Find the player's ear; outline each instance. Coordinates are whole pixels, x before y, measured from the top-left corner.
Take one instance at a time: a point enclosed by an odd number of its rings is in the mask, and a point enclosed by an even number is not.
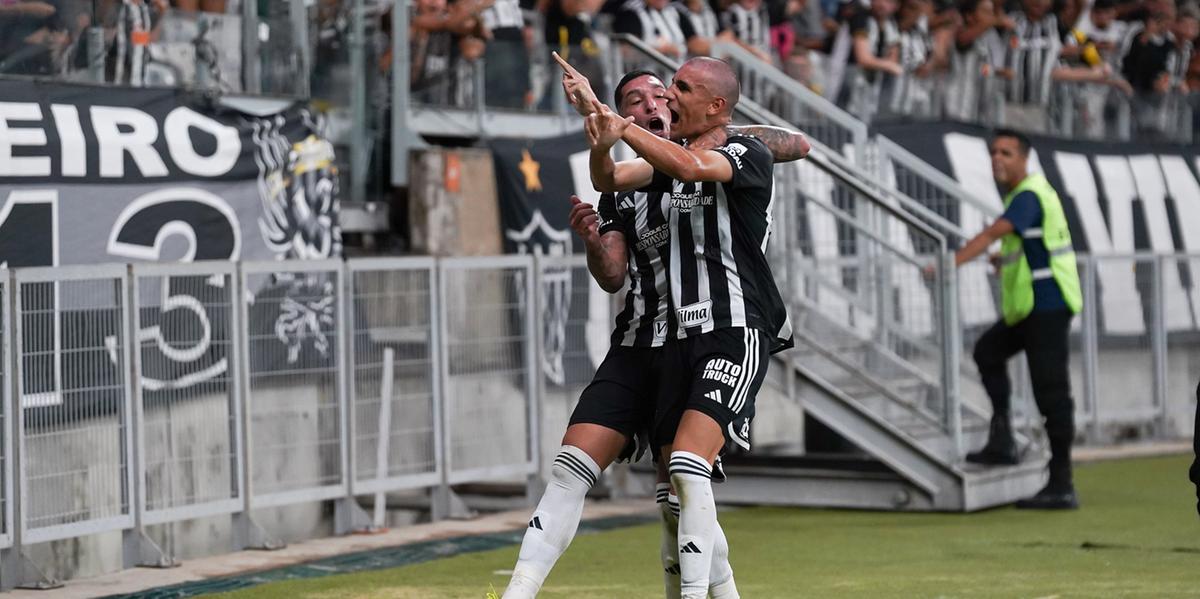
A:
[[[713,116],[721,115],[724,111],[727,103],[725,98],[714,96],[707,110],[708,115]]]

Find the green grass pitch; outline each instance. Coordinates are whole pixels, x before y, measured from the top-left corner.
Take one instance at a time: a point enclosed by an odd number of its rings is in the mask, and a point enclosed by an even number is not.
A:
[[[731,544],[731,560],[742,596],[747,599],[851,597],[946,598],[1018,597],[1023,598],[1200,597],[1200,526],[1194,490],[1187,479],[1188,456],[1095,463],[1077,467],[1077,484],[1083,506],[1078,512],[1029,512],[1006,508],[971,514],[910,514],[832,510],[758,508],[723,511],[720,518]],[[501,572],[513,567],[517,546],[389,570],[269,584],[226,595],[231,598],[337,599],[361,597],[399,599],[483,598],[491,585],[501,592],[508,578]],[[623,599],[663,597],[658,559],[659,526],[645,525],[578,537],[551,574],[540,597],[551,599]]]

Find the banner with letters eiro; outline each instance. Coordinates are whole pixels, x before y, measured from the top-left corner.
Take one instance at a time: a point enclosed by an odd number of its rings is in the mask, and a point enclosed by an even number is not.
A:
[[[9,80],[0,82],[0,264],[10,268],[107,263],[329,258],[342,254],[338,217],[338,182],[332,144],[322,136],[320,118],[298,104],[264,117],[221,108],[206,97],[181,90],[121,88]],[[143,321],[172,321],[173,339],[156,326],[138,332],[139,341],[158,340],[162,350],[142,352],[144,391],[195,391],[226,373],[225,341],[213,339],[214,331],[227,330],[228,309],[219,307],[223,281],[180,277],[163,284],[160,316],[141,314]],[[329,321],[333,302],[320,300],[333,292],[327,281],[297,277],[277,277],[249,292],[259,295],[250,315],[250,326],[275,339],[253,346],[254,371],[299,367],[306,362],[332,360],[331,345],[320,328],[303,324]],[[64,393],[61,371],[70,371],[69,363],[26,364],[23,394],[26,406],[58,406]],[[87,298],[55,293],[55,315],[88,310]],[[113,335],[84,327],[71,335]],[[72,342],[92,346],[106,341],[76,339]]]

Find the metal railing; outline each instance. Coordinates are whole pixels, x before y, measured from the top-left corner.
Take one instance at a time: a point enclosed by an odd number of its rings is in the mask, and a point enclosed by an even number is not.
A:
[[[6,401],[0,409],[4,446],[0,448],[0,549],[16,547],[2,556],[1,587],[28,581],[26,545],[123,530],[126,566],[172,563],[169,553],[145,537],[144,527],[222,515],[233,516],[235,544],[270,547],[279,545],[250,516],[252,510],[328,500],[337,501],[339,533],[383,520],[380,508],[373,519],[357,508],[354,498],[396,491],[432,488],[431,509],[445,515],[448,485],[492,481],[529,482],[541,473],[541,408],[546,396],[563,394],[567,409],[597,365],[575,314],[589,315],[591,284],[583,257],[514,256],[469,258],[371,258],[336,261],[156,264],[32,268],[2,271],[0,328],[4,341],[0,363]]]

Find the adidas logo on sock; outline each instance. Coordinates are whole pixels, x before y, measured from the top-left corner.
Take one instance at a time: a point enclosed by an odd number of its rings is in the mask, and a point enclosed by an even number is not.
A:
[[[540,530],[544,530],[540,522],[540,517],[535,517],[529,522],[528,527],[533,528]]]
[[[693,553],[697,554],[702,553],[700,549],[693,542],[689,542],[680,548],[680,553]]]
[[[679,575],[681,571],[681,568],[679,564],[676,564],[664,569],[666,573],[673,575]]]

